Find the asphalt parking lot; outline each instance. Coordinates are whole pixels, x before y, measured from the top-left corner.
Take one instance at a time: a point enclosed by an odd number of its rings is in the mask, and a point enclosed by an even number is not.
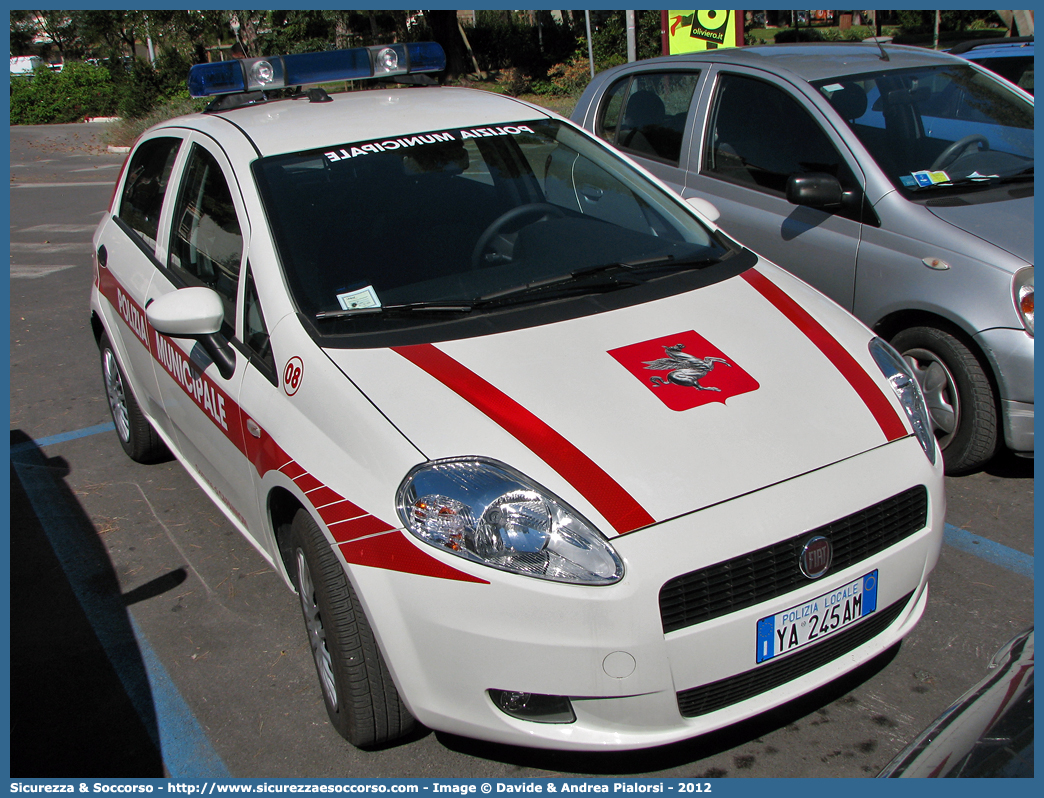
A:
[[[328,724],[295,599],[264,559],[234,531],[177,462],[141,466],[126,459],[111,427],[89,320],[91,233],[110,195],[124,156],[105,152],[93,125],[67,125],[48,128],[11,128],[10,238],[11,606],[11,776],[163,776],[316,777],[538,777],[563,774],[687,777],[865,777],[875,774],[918,732],[979,678],[996,648],[1033,623],[1033,462],[1001,454],[984,472],[948,480],[947,543],[933,578],[927,613],[903,645],[821,691],[737,727],[653,751],[608,755],[565,754],[493,745],[424,730],[400,745],[369,753],[349,747]]]

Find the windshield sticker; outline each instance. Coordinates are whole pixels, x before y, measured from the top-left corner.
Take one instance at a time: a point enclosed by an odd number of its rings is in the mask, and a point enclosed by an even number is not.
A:
[[[988,175],[984,175],[980,173],[977,170],[966,176],[970,180],[975,180],[988,181],[992,179],[997,179],[1000,177],[998,174]]]
[[[366,155],[409,148],[426,144],[459,141],[474,138],[517,135],[524,133],[533,134],[534,130],[526,125],[509,125],[496,127],[449,130],[419,135],[351,144],[323,154],[331,163]]]
[[[342,310],[360,310],[370,308],[377,308],[381,307],[381,302],[372,286],[366,286],[366,287],[344,293],[337,294],[337,298]]]
[[[938,184],[951,182],[950,178],[945,171],[924,171],[911,173],[916,185],[920,187],[926,187]]]

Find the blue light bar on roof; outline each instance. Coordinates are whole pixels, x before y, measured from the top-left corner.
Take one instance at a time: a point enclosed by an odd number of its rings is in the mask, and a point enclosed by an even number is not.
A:
[[[188,86],[191,97],[204,97],[252,91],[263,91],[328,82],[441,71],[445,68],[445,54],[440,45],[433,42],[421,42],[247,59],[193,65],[188,76]]]

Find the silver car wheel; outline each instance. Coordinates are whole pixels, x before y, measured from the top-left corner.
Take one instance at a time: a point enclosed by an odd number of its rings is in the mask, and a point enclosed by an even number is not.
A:
[[[309,642],[319,675],[322,689],[329,705],[334,707],[338,706],[337,690],[333,670],[333,660],[327,644],[327,637],[320,610],[317,602],[314,583],[305,554],[301,549],[297,549],[296,554],[300,600],[304,614]]]
[[[106,348],[104,352],[103,364],[105,384],[110,408],[116,430],[122,441],[126,442],[130,441],[130,428],[129,415],[123,381],[114,355],[111,349]]]
[[[960,426],[961,414],[960,401],[954,378],[945,364],[937,355],[925,349],[916,348],[905,351],[903,355],[922,390],[939,444],[944,449],[950,441]]]

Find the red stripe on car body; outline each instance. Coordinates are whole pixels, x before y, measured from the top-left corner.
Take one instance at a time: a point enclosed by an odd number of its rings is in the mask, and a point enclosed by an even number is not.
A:
[[[579,449],[547,424],[487,381],[433,345],[422,344],[392,348],[399,354],[445,385],[501,426],[532,451],[571,484],[600,512],[620,535],[655,523],[655,519],[618,483]]]
[[[346,521],[328,524],[334,538],[338,543],[342,543],[376,534],[394,531],[394,528],[372,515],[365,515]]]
[[[743,279],[793,323],[828,359],[849,383],[870,411],[879,425],[887,441],[892,441],[909,435],[904,423],[891,403],[878,385],[847,350],[816,320],[788,294],[764,275],[752,268],[742,273]]]
[[[340,544],[340,549],[347,562],[360,565],[392,569],[396,571],[478,584],[489,584],[488,580],[481,579],[457,570],[428,556],[410,542],[402,531],[395,530],[391,532]]]
[[[346,499],[341,500],[341,501],[326,505],[319,510],[321,516],[326,524],[329,525],[357,518],[368,515],[363,510],[353,503]]]
[[[305,494],[316,509],[322,508],[328,505],[331,505],[344,499],[340,494],[326,486],[324,486]]]
[[[323,484],[313,476],[307,473],[298,477],[293,480],[302,491],[307,493],[323,486]]]
[[[254,466],[261,477],[270,471],[279,471],[295,481],[316,509],[338,542],[355,539],[365,535],[395,531],[387,523],[367,513],[319,481],[284,451],[265,430],[259,428],[257,437],[243,434],[246,413],[211,378],[199,370],[171,339],[148,325],[143,310],[127,293],[109,269],[99,269],[98,289],[132,332],[135,338],[182,388],[185,393],[196,398],[201,411]],[[400,570],[417,575],[487,584],[488,582],[459,571],[431,556],[400,535],[401,541],[393,546],[369,546],[351,562],[389,570]],[[197,395],[186,386],[162,359],[160,352],[162,348],[176,349],[178,355],[186,361],[186,368],[191,367],[193,380],[201,380],[210,396],[220,396],[227,426],[223,426],[212,410],[209,414]],[[227,508],[245,524],[240,513],[225,501]],[[326,515],[335,519],[332,525],[340,530],[335,534]]]

